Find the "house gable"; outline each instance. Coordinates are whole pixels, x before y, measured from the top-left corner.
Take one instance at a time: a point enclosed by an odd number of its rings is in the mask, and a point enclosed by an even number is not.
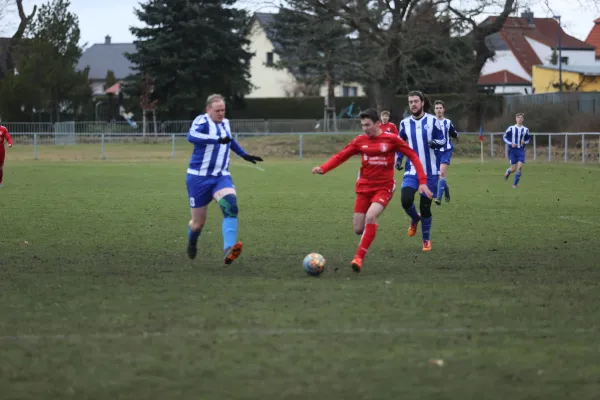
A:
[[[595,59],[600,61],[600,17],[594,21],[594,25],[591,30],[586,39],[585,42],[591,46],[595,47]]]

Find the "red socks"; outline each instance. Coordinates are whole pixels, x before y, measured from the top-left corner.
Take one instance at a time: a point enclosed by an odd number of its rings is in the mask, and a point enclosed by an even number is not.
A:
[[[363,259],[365,256],[375,237],[378,226],[378,224],[366,224],[365,229],[361,238],[358,250],[357,249],[356,257]]]
[[[3,169],[0,169],[0,184],[2,183],[3,177]]]

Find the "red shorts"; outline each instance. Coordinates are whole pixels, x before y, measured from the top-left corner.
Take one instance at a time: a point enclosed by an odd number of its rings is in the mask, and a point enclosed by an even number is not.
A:
[[[382,204],[384,208],[387,207],[393,196],[395,185],[391,190],[386,188],[380,188],[372,191],[366,192],[362,192],[356,193],[356,197],[354,209],[354,213],[359,213],[366,214],[367,211],[372,203],[378,203]]]

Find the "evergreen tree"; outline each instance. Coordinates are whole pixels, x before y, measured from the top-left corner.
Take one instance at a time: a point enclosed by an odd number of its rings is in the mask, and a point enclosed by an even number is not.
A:
[[[138,76],[127,81],[140,83],[142,73],[147,73],[155,84],[153,97],[159,100],[158,106],[167,112],[170,118],[189,118],[204,110],[206,97],[212,93],[219,93],[230,100],[241,97],[250,91],[249,74],[249,61],[252,56],[245,48],[249,43],[243,35],[245,26],[250,22],[247,13],[233,7],[237,0],[173,0],[169,2],[158,0],[148,0],[135,10],[138,19],[146,26],[140,28],[132,27],[131,32],[138,38],[135,42],[136,53],[126,55],[134,64]]]

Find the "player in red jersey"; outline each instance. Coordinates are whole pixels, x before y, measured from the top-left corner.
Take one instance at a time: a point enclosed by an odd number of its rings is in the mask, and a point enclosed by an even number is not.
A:
[[[3,187],[2,180],[3,182],[3,169],[5,157],[5,150],[4,141],[6,140],[9,148],[12,147],[13,142],[8,130],[5,126],[0,125],[0,188]]]
[[[427,188],[427,177],[417,154],[397,135],[382,132],[377,123],[379,119],[376,110],[368,109],[360,113],[361,124],[364,134],[358,136],[347,145],[343,150],[332,157],[322,165],[312,168],[312,174],[325,174],[343,163],[355,154],[360,154],[362,162],[359,177],[355,185],[356,198],[354,210],[354,230],[357,235],[362,235],[356,254],[351,263],[354,272],[360,272],[363,266],[363,260],[369,248],[375,237],[378,226],[377,220],[392,198],[395,187],[394,172],[396,152],[400,152],[408,157],[415,168],[418,176],[420,192],[432,199],[433,193]]]
[[[381,121],[379,125],[383,133],[390,133],[394,134],[398,136],[398,131],[397,127],[394,123],[390,122],[389,121],[390,115],[389,111],[383,111],[381,112],[380,117]]]

